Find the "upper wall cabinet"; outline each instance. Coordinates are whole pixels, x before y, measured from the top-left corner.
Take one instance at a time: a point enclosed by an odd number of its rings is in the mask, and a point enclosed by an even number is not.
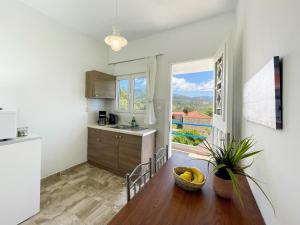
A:
[[[114,76],[97,71],[93,70],[95,71],[90,71],[86,72],[86,93],[85,91],[86,98],[102,98],[115,99],[116,85],[116,80],[115,76]]]

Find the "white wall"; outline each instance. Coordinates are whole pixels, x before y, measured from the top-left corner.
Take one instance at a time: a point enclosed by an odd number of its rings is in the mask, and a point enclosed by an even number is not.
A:
[[[174,63],[198,59],[211,58],[222,44],[232,30],[234,22],[234,13],[230,13],[208,19],[200,22],[157,34],[152,36],[134,41],[130,41],[128,46],[121,51],[116,53],[110,52],[110,62],[116,62],[138,58],[161,53],[165,55],[158,57],[158,74],[156,84],[156,90],[154,100],[158,123],[154,127],[158,129],[157,142],[157,147],[162,146],[168,142],[168,124],[170,113],[170,106],[169,102],[170,98],[170,82],[171,65]],[[131,67],[131,63],[128,63],[126,67],[122,65],[123,69],[117,68],[121,65],[116,66],[117,74],[122,74],[122,70],[128,73],[130,69],[134,70],[138,68],[136,65]],[[144,59],[139,62],[144,63]]]
[[[300,3],[298,0],[249,0],[247,1],[240,1],[237,13],[236,44],[235,52],[236,54],[236,62],[243,64],[236,66],[237,75],[242,75],[242,86],[257,71],[274,56],[279,54],[283,59],[283,130],[275,130],[256,124],[246,121],[241,117],[241,136],[248,136],[253,135],[257,141],[257,148],[263,148],[264,152],[257,159],[257,161],[250,172],[253,176],[265,182],[264,187],[271,197],[276,209],[276,216],[273,212],[267,201],[253,184],[252,188],[258,204],[267,224],[274,225],[296,225],[300,224],[300,217],[299,213],[300,205],[300,200],[299,161],[300,155],[299,146],[300,132],[299,101],[300,91],[299,87],[300,81],[299,71],[300,53],[300,13],[299,15]],[[243,60],[237,60],[242,56]],[[238,105],[242,102],[239,100]]]
[[[102,42],[97,42],[79,33],[65,27],[34,10],[14,0],[0,0],[0,107],[11,108],[17,108],[19,112],[18,126],[28,126],[31,132],[37,133],[43,137],[42,160],[42,176],[44,177],[82,162],[86,161],[86,132],[87,108],[91,109],[84,96],[85,80],[85,71],[93,69],[107,70],[107,49]],[[101,102],[96,103],[101,106]]]

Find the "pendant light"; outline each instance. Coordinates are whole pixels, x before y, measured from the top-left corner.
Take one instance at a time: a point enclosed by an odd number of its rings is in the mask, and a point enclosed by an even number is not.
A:
[[[112,50],[116,52],[122,50],[120,49],[128,44],[128,41],[122,36],[121,36],[120,32],[116,26],[113,26],[112,29],[113,31],[111,35],[106,36],[104,40],[106,44],[110,46]],[[118,0],[116,0],[116,22],[118,18]]]

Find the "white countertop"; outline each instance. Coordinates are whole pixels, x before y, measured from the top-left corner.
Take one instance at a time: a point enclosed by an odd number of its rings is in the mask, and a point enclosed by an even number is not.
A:
[[[156,132],[156,130],[154,129],[148,129],[137,131],[132,130],[128,129],[120,129],[112,128],[112,126],[116,126],[117,125],[112,125],[100,126],[97,124],[92,124],[87,126],[90,128],[92,128],[97,129],[110,131],[115,132],[121,133],[134,135],[141,136],[145,136]]]
[[[21,142],[29,141],[37,139],[41,139],[41,136],[34,134],[29,134],[29,135],[22,137],[17,137],[13,139],[8,139],[4,141],[0,141],[0,146],[6,145],[13,144]]]

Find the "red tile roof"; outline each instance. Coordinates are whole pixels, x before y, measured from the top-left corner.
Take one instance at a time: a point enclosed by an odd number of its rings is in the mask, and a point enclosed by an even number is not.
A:
[[[213,118],[205,114],[197,112],[190,112],[187,114],[186,114],[183,112],[172,112],[172,116],[183,116],[185,118],[197,118],[206,119],[210,119]]]

